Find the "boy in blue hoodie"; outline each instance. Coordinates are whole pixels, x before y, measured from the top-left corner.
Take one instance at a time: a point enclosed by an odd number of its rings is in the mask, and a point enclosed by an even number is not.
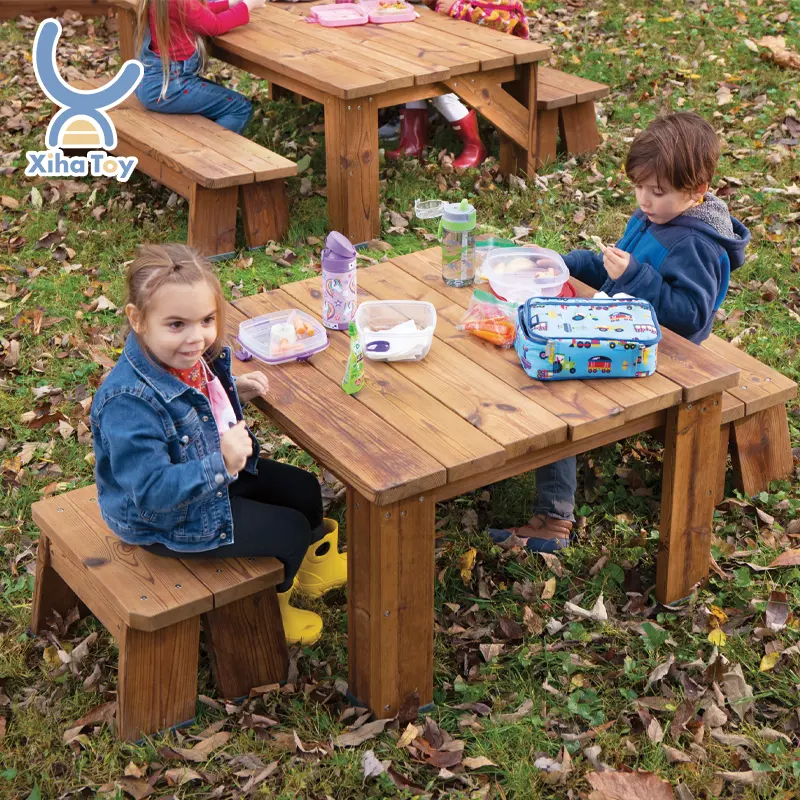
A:
[[[577,249],[564,257],[572,276],[609,296],[622,292],[651,302],[660,324],[698,344],[710,335],[715,313],[726,296],[731,271],[741,266],[751,234],[741,222],[731,216],[724,202],[708,192],[720,154],[719,142],[713,128],[697,114],[684,112],[660,116],[634,139],[625,164],[626,173],[634,184],[638,206],[616,247],[605,247],[602,254]],[[574,519],[574,498],[577,484],[575,456],[536,470],[538,502],[531,520],[522,528],[490,531],[493,539],[500,542],[512,533],[526,542],[526,548],[550,553],[569,545]]]

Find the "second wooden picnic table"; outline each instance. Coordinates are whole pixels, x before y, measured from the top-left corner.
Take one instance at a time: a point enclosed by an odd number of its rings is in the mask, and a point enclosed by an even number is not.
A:
[[[550,47],[436,14],[423,6],[417,6],[420,17],[413,22],[328,28],[306,22],[307,4],[273,3],[252,12],[250,24],[213,39],[213,56],[324,105],[329,227],[347,235],[356,244],[380,236],[378,109],[454,92],[496,126],[503,136],[506,166],[515,163],[526,172],[535,173],[537,145],[537,62],[550,56]]]
[[[259,405],[290,437],[347,485],[349,675],[351,692],[380,716],[393,716],[405,698],[417,691],[423,704],[433,700],[434,533],[435,503],[640,432],[664,429],[665,446],[656,593],[661,602],[670,602],[685,596],[708,572],[723,391],[737,385],[739,369],[667,330],[658,349],[658,371],[648,378],[542,382],[527,377],[514,350],[502,350],[455,327],[469,302],[472,290],[451,288],[442,283],[440,249],[436,248],[393,259],[358,271],[358,300],[427,300],[436,307],[437,321],[433,346],[422,362],[366,363],[366,385],[356,396],[347,396],[340,387],[350,344],[346,333],[330,333],[330,347],[305,362],[276,367],[233,361],[237,373],[262,368],[270,381],[269,399]],[[233,302],[228,327],[233,336],[244,318],[297,307],[321,316],[321,280],[316,277]],[[588,288],[578,285],[581,294],[592,294]]]

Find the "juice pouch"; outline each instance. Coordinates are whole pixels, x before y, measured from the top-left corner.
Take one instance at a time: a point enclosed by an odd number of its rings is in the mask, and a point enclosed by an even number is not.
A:
[[[470,333],[503,348],[509,348],[514,345],[518,315],[517,310],[517,304],[500,300],[490,293],[477,289],[473,294],[468,308],[456,328]]]

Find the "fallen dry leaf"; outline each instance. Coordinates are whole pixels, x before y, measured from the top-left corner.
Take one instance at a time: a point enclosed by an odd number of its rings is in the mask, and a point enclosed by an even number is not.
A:
[[[401,736],[396,745],[399,748],[407,747],[410,743],[420,735],[420,729],[411,723],[410,722]]]
[[[573,616],[596,621],[608,621],[608,615],[604,603],[602,592],[597,599],[592,609],[590,610],[582,608],[570,602],[564,603],[564,610]]]
[[[492,719],[499,722],[516,722],[522,719],[529,714],[530,714],[533,709],[533,700],[527,699],[521,705],[516,712],[492,715]]]
[[[666,676],[675,660],[674,655],[670,655],[668,660],[657,666],[649,675],[647,683],[647,687],[648,687],[662,680]]]
[[[203,780],[202,776],[195,771],[187,767],[166,770],[164,774],[171,785],[180,785],[195,780]]]
[[[138,777],[125,776],[116,781],[122,791],[134,798],[134,800],[143,800],[153,794],[155,791],[146,780]]]
[[[777,64],[782,67],[800,70],[800,54],[787,49],[784,37],[780,36],[764,36],[755,43],[770,50],[771,59]]]
[[[459,566],[461,579],[464,585],[468,585],[472,576],[472,569],[473,569],[477,552],[475,548],[471,548],[459,557]]]
[[[365,778],[376,777],[386,772],[387,767],[392,763],[388,760],[384,762],[379,761],[376,757],[374,751],[370,749],[362,754],[362,770]]]
[[[690,763],[692,760],[691,756],[675,748],[666,745],[662,745],[663,752],[669,764],[678,763]]]
[[[762,771],[751,771],[741,772],[717,772],[716,775],[726,781],[739,784],[751,786],[757,786],[769,780],[769,774]]]
[[[230,733],[226,732],[218,732],[199,742],[192,748],[173,748],[176,752],[184,758],[193,762],[199,763],[207,760],[213,750],[225,744],[230,737]]]
[[[663,780],[654,774],[647,772],[620,772],[612,770],[588,773],[586,777],[593,788],[603,793],[605,800],[644,800],[674,800],[674,794],[669,782]]]
[[[724,675],[723,680],[723,690],[729,704],[740,719],[744,718],[748,711],[752,710],[754,706],[752,687],[747,684],[743,676],[741,665],[738,664],[733,667],[728,669]]]
[[[772,562],[769,566],[769,568],[800,565],[800,548],[796,548],[785,551]]]
[[[480,756],[478,757],[468,757],[463,759],[461,763],[468,769],[472,770],[479,769],[483,767],[498,767],[495,763],[486,757]]]
[[[787,594],[784,592],[773,590],[770,594],[766,611],[766,624],[769,629],[776,632],[784,628],[788,619],[789,611]]]
[[[773,670],[781,658],[782,652],[774,651],[764,655],[761,660],[759,668],[759,672],[767,672]]]
[[[541,600],[548,600],[553,598],[555,594],[556,588],[556,577],[552,577],[544,583],[541,595]]]
[[[355,747],[370,739],[382,733],[385,727],[391,720],[387,719],[380,719],[366,724],[354,731],[349,731],[337,737],[333,742],[335,747]]]

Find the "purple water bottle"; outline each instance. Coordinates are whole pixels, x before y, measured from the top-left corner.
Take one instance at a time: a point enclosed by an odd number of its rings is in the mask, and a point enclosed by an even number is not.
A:
[[[326,246],[322,253],[322,281],[323,285],[322,322],[328,328],[338,330],[348,330],[349,324],[354,318],[357,304],[356,271],[356,250],[350,241],[343,235],[335,231],[331,231],[326,238]]]

